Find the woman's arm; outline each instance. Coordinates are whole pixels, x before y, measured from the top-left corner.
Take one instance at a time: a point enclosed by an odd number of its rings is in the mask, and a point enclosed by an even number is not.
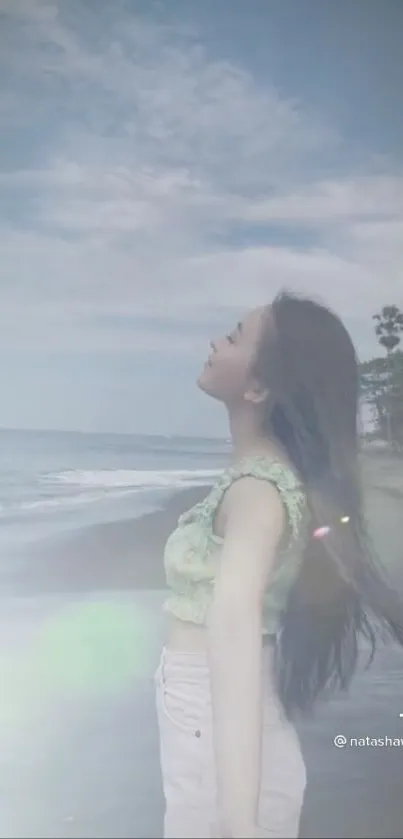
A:
[[[209,657],[213,713],[213,725],[220,821],[223,836],[238,837],[250,837],[256,823],[260,780],[262,712],[262,599],[268,584],[276,552],[285,524],[285,512],[280,498],[275,488],[268,483],[246,476],[233,484],[228,493],[228,513],[223,547],[208,621]]]

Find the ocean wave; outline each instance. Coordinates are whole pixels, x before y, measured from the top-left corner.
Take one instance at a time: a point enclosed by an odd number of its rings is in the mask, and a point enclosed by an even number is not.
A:
[[[69,470],[57,473],[50,473],[39,476],[28,497],[10,501],[4,504],[0,502],[0,520],[7,519],[17,521],[33,515],[46,516],[53,514],[71,514],[76,511],[98,505],[122,503],[131,499],[136,499],[135,505],[140,507],[158,504],[158,498],[168,493],[194,487],[211,486],[220,470],[169,470],[165,471],[141,470]]]
[[[41,476],[41,483],[82,489],[91,488],[101,488],[106,490],[124,487],[135,490],[176,489],[208,485],[218,476],[220,470],[121,470],[112,469],[108,470],[70,470],[60,473]]]

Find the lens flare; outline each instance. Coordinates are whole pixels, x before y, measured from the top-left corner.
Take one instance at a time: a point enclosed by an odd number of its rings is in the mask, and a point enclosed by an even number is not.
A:
[[[118,605],[107,602],[89,602],[68,609],[46,626],[38,647],[39,665],[44,680],[53,688],[64,688],[79,692],[114,693],[129,685],[132,680],[145,674],[150,651],[151,625],[146,613],[140,607],[132,605]]]
[[[327,526],[322,526],[324,527],[317,528],[313,533],[313,537],[316,539],[321,539],[325,537],[330,532],[331,528]]]

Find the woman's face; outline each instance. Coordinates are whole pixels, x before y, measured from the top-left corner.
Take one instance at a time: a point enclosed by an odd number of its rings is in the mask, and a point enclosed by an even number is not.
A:
[[[197,382],[201,390],[228,405],[238,404],[249,398],[253,402],[253,394],[257,384],[253,376],[253,369],[259,342],[264,328],[267,323],[268,311],[266,306],[251,311],[245,317],[230,333],[210,343],[212,351]]]

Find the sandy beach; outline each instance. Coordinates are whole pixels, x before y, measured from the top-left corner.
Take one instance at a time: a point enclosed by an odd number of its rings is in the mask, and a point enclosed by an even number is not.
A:
[[[116,591],[129,589],[162,589],[165,585],[162,558],[165,541],[176,525],[179,514],[199,501],[209,489],[197,487],[179,492],[172,497],[161,510],[136,518],[89,527],[62,539],[47,539],[39,542],[28,555],[18,557],[18,572],[9,574],[1,589],[8,594],[39,594],[44,592],[109,590]]]
[[[0,708],[0,837],[161,837],[162,799],[158,760],[152,677],[162,635],[161,605],[163,597],[162,547],[180,512],[195,503],[206,490],[197,489],[175,495],[162,510],[137,520],[105,524],[75,534],[68,539],[39,544],[34,556],[23,558],[2,583],[2,607],[0,621],[0,674],[3,686]],[[401,782],[403,770],[403,666],[403,652],[390,646],[381,649],[371,670],[358,675],[348,696],[339,696],[318,711],[314,719],[299,726],[308,770],[309,781],[301,828],[302,837],[401,837],[403,825]],[[403,585],[401,525],[403,506],[402,463],[369,460],[364,471],[367,511],[375,544],[402,593]],[[118,635],[119,622],[112,618],[115,648],[105,636],[105,623],[94,623],[95,609],[111,615],[146,614],[142,641],[147,647],[138,671],[122,674],[113,687],[103,679],[114,656],[125,662]],[[52,627],[60,627],[53,638],[51,670],[48,658],[37,656]],[[374,745],[374,738],[400,738],[401,746]],[[79,683],[76,677],[77,651],[86,653]],[[345,749],[334,746],[336,734],[348,738]],[[356,746],[350,738],[370,737],[372,744]],[[61,620],[71,617],[68,631],[60,632]]]

